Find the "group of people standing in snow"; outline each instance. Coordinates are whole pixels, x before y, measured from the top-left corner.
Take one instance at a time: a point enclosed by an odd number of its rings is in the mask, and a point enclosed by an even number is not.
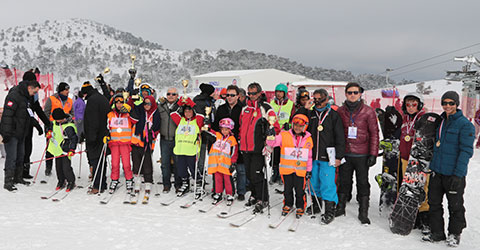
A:
[[[288,99],[288,87],[279,83],[275,89],[275,97],[268,103],[259,83],[251,83],[245,91],[232,84],[220,92],[221,104],[213,98],[215,89],[211,84],[200,84],[201,93],[192,99],[180,95],[174,86],[168,89],[165,97],[156,98],[156,92],[150,84],[144,83],[134,89],[135,72],[131,71],[127,88],[113,91],[100,75],[97,79],[103,95],[89,81],[83,84],[74,102],[69,96],[70,86],[63,82],[58,85],[56,94],[49,97],[43,109],[39,105],[37,95],[40,86],[32,72],[25,73],[22,82],[10,90],[5,100],[3,115],[0,124],[0,131],[6,151],[4,188],[10,191],[16,190],[15,184],[28,184],[30,162],[32,129],[36,127],[40,135],[45,131],[47,143],[44,155],[47,159],[45,175],[50,177],[54,158],[58,182],[57,189],[72,190],[75,186],[75,177],[71,164],[71,157],[78,153],[77,144],[85,142],[92,183],[89,194],[96,194],[105,190],[112,192],[118,188],[121,164],[124,171],[127,192],[139,193],[143,177],[146,192],[150,192],[153,182],[153,157],[156,140],[160,140],[160,149],[163,192],[168,193],[174,188],[177,196],[183,196],[190,192],[190,178],[195,179],[196,195],[200,197],[205,184],[205,173],[213,175],[213,203],[221,201],[225,190],[227,205],[231,205],[235,197],[242,202],[247,191],[252,192],[245,205],[254,207],[254,212],[260,212],[269,206],[269,195],[266,166],[271,164],[273,168],[270,184],[278,182],[284,185],[283,215],[294,212],[300,218],[304,213],[317,214],[326,206],[320,220],[327,225],[336,217],[346,215],[346,207],[352,196],[353,177],[355,172],[356,198],[359,204],[357,217],[362,224],[370,224],[368,213],[370,198],[369,168],[375,165],[379,150],[380,136],[376,112],[362,101],[363,88],[357,83],[349,83],[345,88],[346,100],[341,107],[336,106],[325,89],[316,89],[312,95],[304,88],[298,89],[295,103]],[[424,239],[431,241],[445,240],[442,202],[445,194],[449,202],[450,218],[448,230],[450,239],[459,242],[461,232],[466,226],[463,198],[468,162],[473,153],[474,129],[459,108],[459,95],[449,90],[442,96],[443,120],[437,131],[436,144],[430,166],[432,172],[428,185],[428,197],[419,217],[431,230]],[[410,93],[403,100],[403,120],[400,139],[401,167],[405,171],[415,132],[413,125],[424,113],[422,96]],[[107,154],[111,155],[111,181],[108,188],[106,178]],[[44,125],[43,130],[34,115],[38,116]],[[312,202],[307,209],[307,193]]]

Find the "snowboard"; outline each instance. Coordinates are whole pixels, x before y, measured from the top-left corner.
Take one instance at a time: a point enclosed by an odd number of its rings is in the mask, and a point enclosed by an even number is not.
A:
[[[380,148],[383,149],[382,171],[383,172],[375,176],[375,178],[380,188],[379,210],[381,214],[385,213],[389,214],[392,210],[397,196],[397,174],[399,165],[400,149],[400,140],[402,121],[402,115],[392,106],[388,106],[385,111],[379,116],[379,120],[382,125],[382,130],[384,138],[380,143]]]
[[[436,130],[441,121],[441,117],[434,113],[426,113],[414,124],[415,134],[413,143],[407,167],[403,177],[403,181],[399,189],[398,197],[394,205],[393,210],[389,217],[390,228],[393,233],[403,235],[408,235],[413,229],[418,211],[420,206],[426,198],[424,187],[427,180],[428,174],[430,172],[429,165],[433,155],[433,148],[435,145],[435,140]]]

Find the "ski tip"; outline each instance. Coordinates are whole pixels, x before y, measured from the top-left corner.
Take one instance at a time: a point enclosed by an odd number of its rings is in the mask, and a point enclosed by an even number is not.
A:
[[[47,182],[43,180],[39,182],[42,184],[47,184]]]
[[[44,200],[48,199],[48,197],[47,197],[41,196],[43,197],[39,197]]]

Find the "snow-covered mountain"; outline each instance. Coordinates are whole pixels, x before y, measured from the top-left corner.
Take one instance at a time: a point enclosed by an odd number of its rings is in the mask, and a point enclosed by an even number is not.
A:
[[[135,54],[137,58],[135,65],[139,72],[138,76],[158,87],[163,87],[178,83],[183,79],[190,79],[192,75],[200,74],[222,70],[231,70],[273,68],[296,74],[304,75],[311,79],[357,81],[361,82],[367,89],[371,89],[384,86],[385,77],[379,75],[365,74],[355,75],[349,71],[343,70],[324,69],[320,67],[309,67],[282,57],[244,50],[234,51],[209,51],[198,49],[183,52],[169,50],[156,43],[144,40],[130,33],[121,31],[109,26],[85,19],[68,19],[66,20],[45,21],[44,23],[25,26],[13,27],[0,31],[0,63],[9,65],[23,70],[38,67],[43,72],[54,72],[56,81],[66,81],[76,86],[80,85],[83,81],[92,79],[106,67],[111,67],[112,73],[105,79],[114,86],[123,86],[128,78],[127,70],[131,65],[129,54]]]

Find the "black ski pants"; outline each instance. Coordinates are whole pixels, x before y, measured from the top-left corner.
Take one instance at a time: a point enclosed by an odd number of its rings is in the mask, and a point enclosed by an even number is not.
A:
[[[459,185],[455,190],[451,190],[452,176],[443,175],[436,173],[432,173],[430,177],[428,197],[428,202],[430,206],[429,215],[429,220],[432,234],[440,235],[444,235],[444,223],[443,212],[444,214],[442,203],[445,194],[448,202],[449,217],[448,230],[449,234],[461,234],[463,229],[466,228],[465,210],[463,197],[466,184],[465,177],[463,177]],[[451,191],[457,192],[455,194],[451,193]]]
[[[306,204],[305,187],[305,177],[298,176],[294,173],[287,175],[281,175],[282,179],[284,183],[284,205],[292,208],[294,201],[294,190],[295,192],[295,205],[297,209],[302,208],[300,209],[305,209]]]
[[[142,157],[143,159],[143,165],[141,170],[141,174],[143,174],[144,180],[147,183],[153,183],[153,166],[151,153],[152,153],[148,146],[146,150],[144,149],[146,148],[133,145],[132,146],[132,154],[133,170],[133,174],[136,175],[138,174],[140,169],[140,165],[142,164]]]
[[[370,193],[370,186],[369,182],[368,177],[369,168],[367,164],[367,160],[368,156],[363,156],[357,157],[345,156],[346,162],[339,167],[339,180],[338,195],[343,194],[347,196],[351,193],[352,189],[353,181],[353,172],[355,171],[356,182],[357,192],[357,197],[369,197]]]
[[[33,138],[33,126],[29,126],[29,128],[27,128],[27,133],[25,138],[24,147],[25,147],[24,152],[24,167],[23,172],[27,174],[29,174],[30,170],[30,165],[29,163],[31,162],[30,157],[32,152],[33,146],[32,140]]]
[[[66,156],[64,157],[60,157],[55,159],[55,163],[56,171],[58,182],[63,183],[65,182],[65,180],[69,183],[75,183],[75,176],[73,170],[71,166],[71,160]]]
[[[247,152],[243,154],[246,171],[247,178],[249,182],[249,186],[251,191],[251,195],[258,200],[264,201],[268,201],[269,199],[267,183],[264,173],[265,160],[264,156],[260,153]]]

